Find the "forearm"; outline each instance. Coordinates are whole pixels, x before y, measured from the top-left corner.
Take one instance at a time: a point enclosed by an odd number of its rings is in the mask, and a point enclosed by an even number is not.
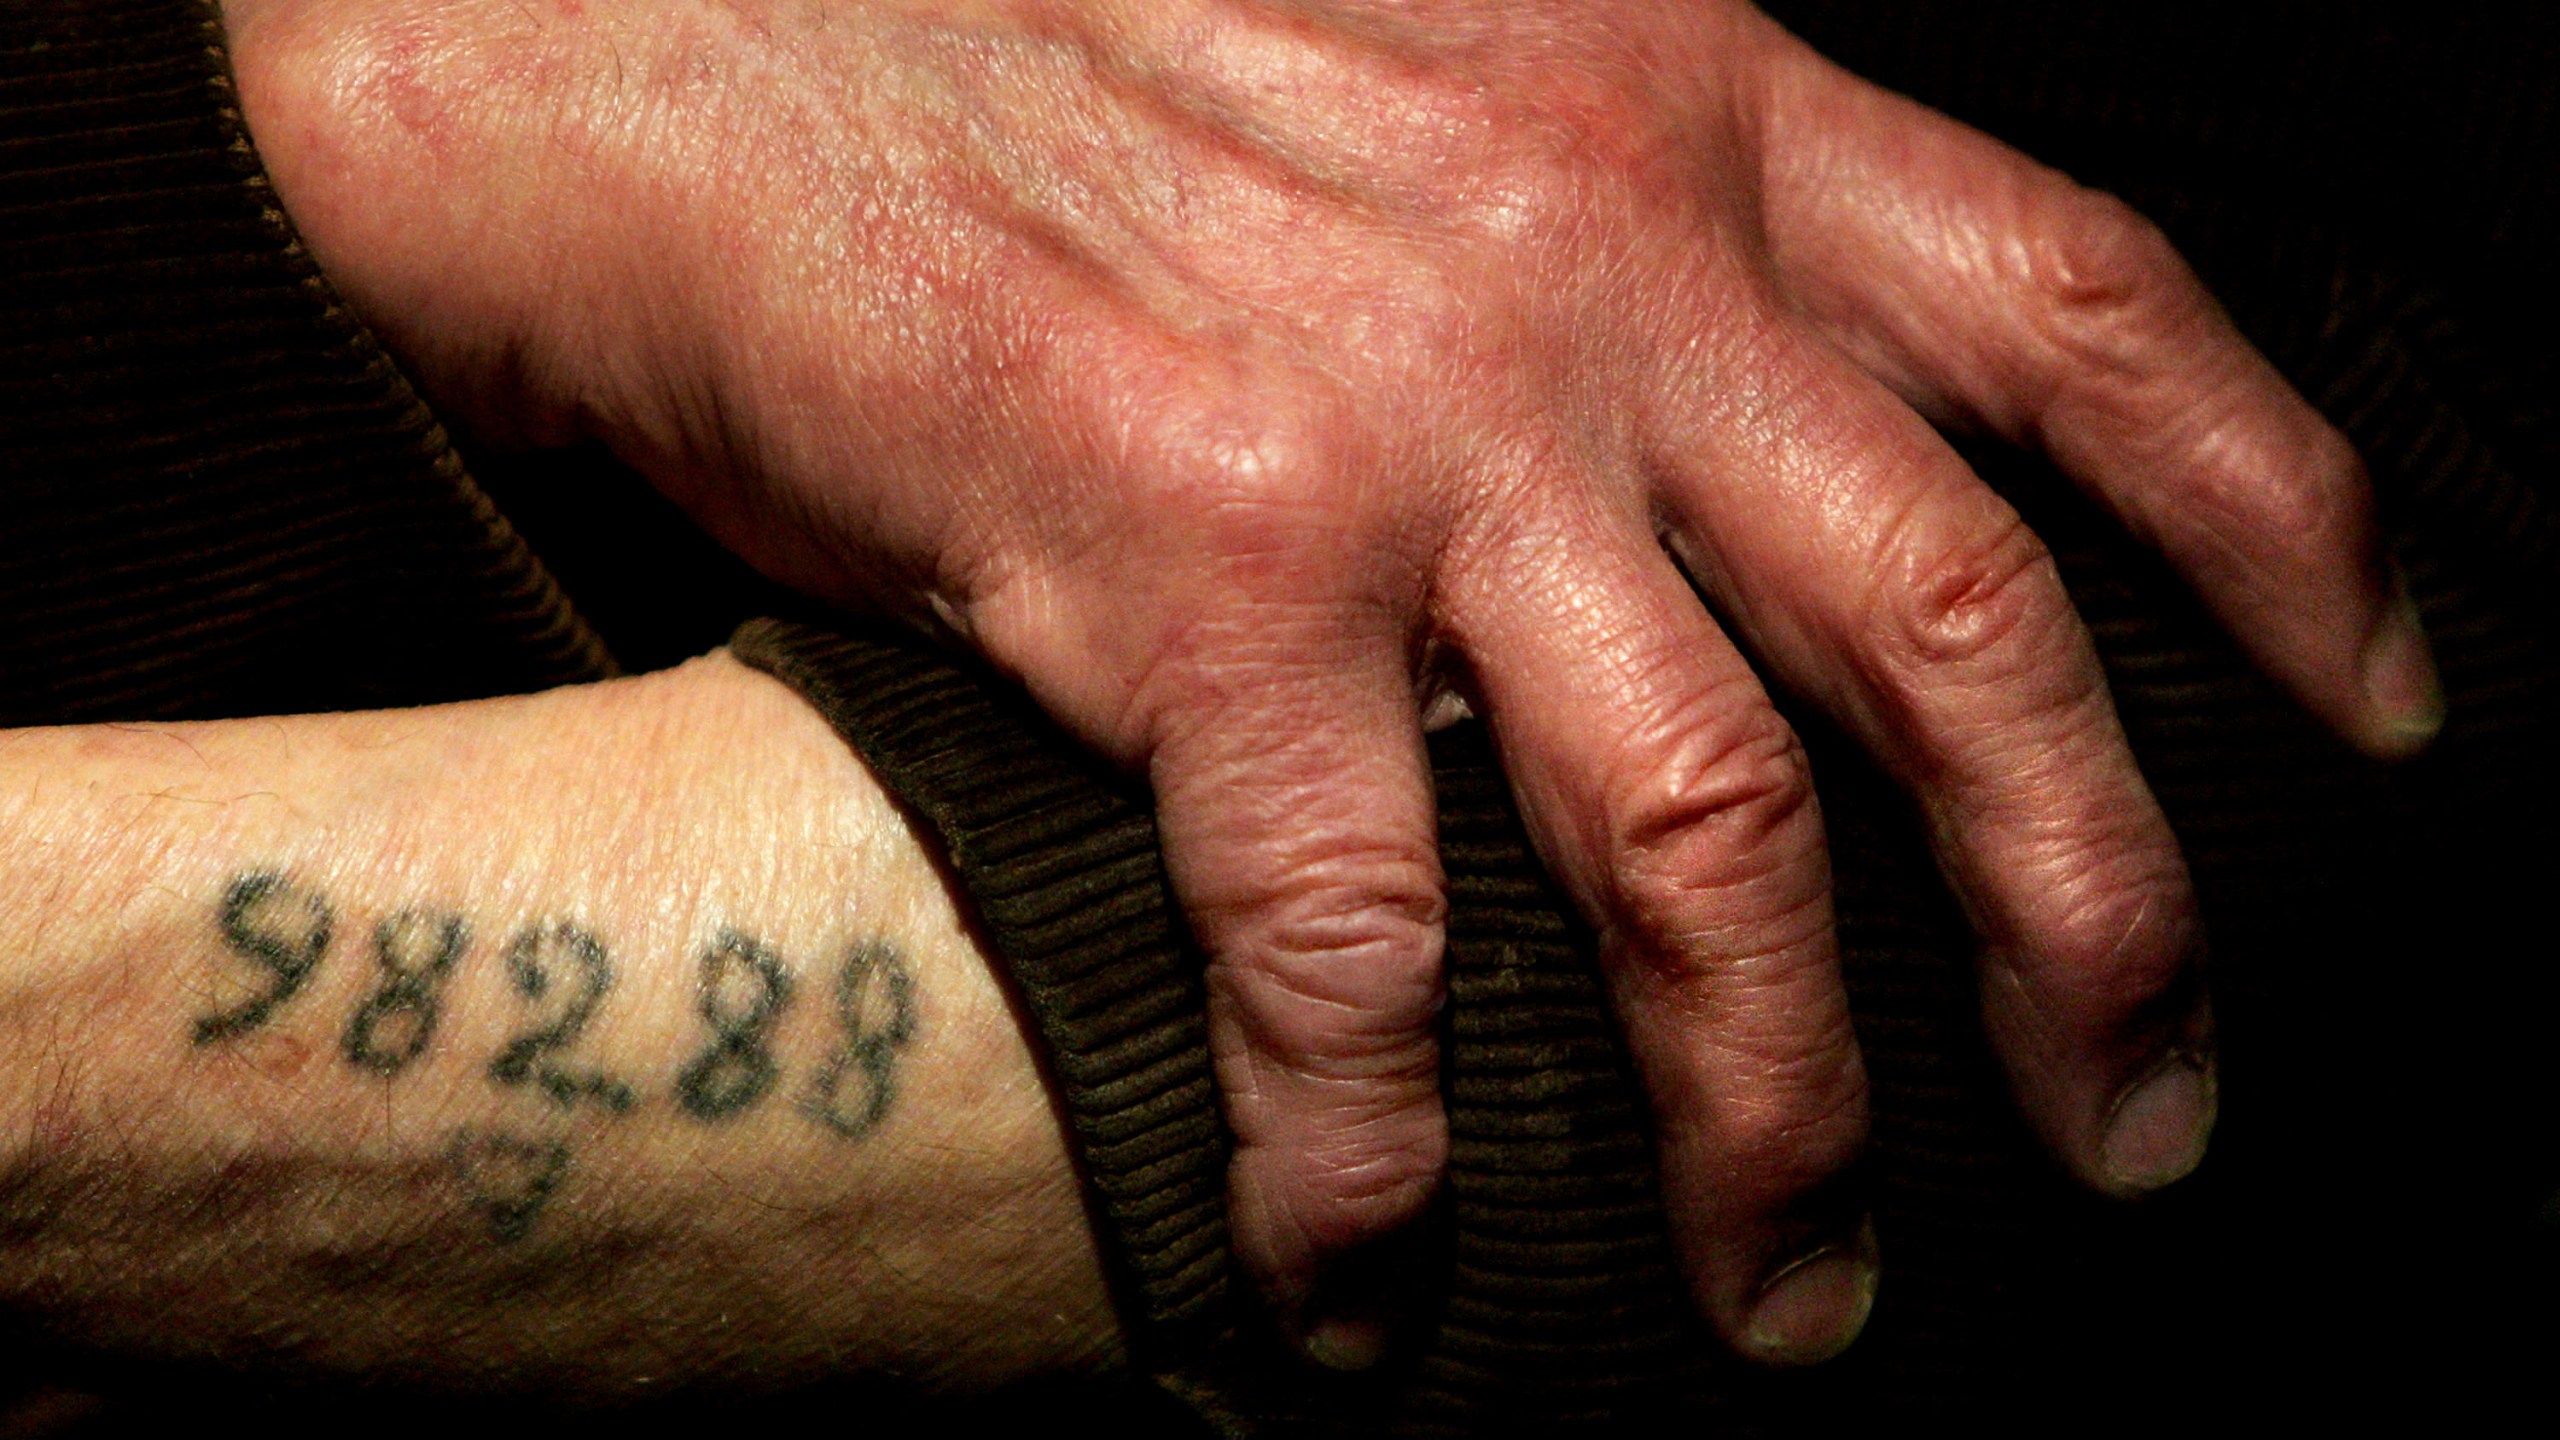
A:
[[[115,1347],[263,1357],[298,1366],[588,1390],[683,1378],[790,1379],[857,1367],[962,1384],[1109,1359],[1114,1333],[1071,1167],[1006,1001],[898,813],[832,733],[779,685],[721,657],[644,680],[436,710],[281,720],[16,732],[0,747],[0,1135],[7,1135],[0,1292],[80,1338]]]

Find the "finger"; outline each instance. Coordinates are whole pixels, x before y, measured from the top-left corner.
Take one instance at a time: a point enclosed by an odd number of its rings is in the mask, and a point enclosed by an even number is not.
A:
[[[1865,1085],[1839,976],[1822,831],[1801,750],[1741,657],[1717,630],[1636,517],[1556,511],[1509,516],[1443,571],[1452,637],[1467,656],[1539,851],[1600,929],[1606,978],[1653,1111],[1670,1225],[1699,1305],[1741,1352],[1772,1363],[1818,1360],[1842,1350],[1862,1327],[1875,1285],[1873,1244],[1846,1176],[1866,1133]]]
[[[1437,1186],[1448,1144],[1436,1069],[1444,897],[1415,689],[1400,636],[1350,627],[1330,605],[1293,614],[1261,606],[1228,637],[1202,637],[1166,683],[1181,698],[1161,722],[1150,765],[1173,884],[1209,954],[1211,1038],[1235,1144],[1230,1207],[1236,1253],[1313,1359],[1342,1368],[1363,1368],[1383,1353],[1393,1321],[1393,1260],[1380,1243],[1419,1217]]]
[[[1858,370],[1808,337],[1760,358],[1760,373],[1789,375],[1751,425],[1737,431],[1700,416],[1672,419],[1656,465],[1676,519],[1673,544],[1766,666],[1842,720],[1922,804],[1943,870],[1986,946],[1985,1019],[2027,1114],[2059,1156],[2088,1182],[2119,1192],[2145,1191],[2184,1175],[2200,1160],[2213,1120],[2213,1075],[2194,892],[2174,837],[2126,745],[2093,646],[2046,550],[2018,516],[1909,410]]]
[[[2247,342],[2160,232],[2139,214],[1919,105],[1866,85],[1807,52],[1798,52],[1776,92],[1768,222],[1785,286],[1838,344],[1927,414],[2038,447],[2136,533],[2162,550],[2261,665],[2342,736],[2374,756],[2401,756],[2423,747],[2442,724],[2442,696],[2422,629],[2381,548],[2367,475],[2352,448]]]

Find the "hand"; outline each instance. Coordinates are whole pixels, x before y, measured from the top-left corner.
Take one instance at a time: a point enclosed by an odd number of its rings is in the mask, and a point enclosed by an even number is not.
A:
[[[0,732],[0,1121],[8,1180],[0,1300],[76,1342],[130,1354],[234,1360],[310,1373],[605,1399],[698,1383],[774,1388],[854,1372],[961,1390],[1114,1361],[1119,1339],[1060,1126],[1000,986],[896,807],[823,720],[778,682],[720,656],[638,680],[421,711]]]
[[[2043,548],[1926,423],[1973,425],[2040,448],[2179,566],[2266,668],[2354,744],[2387,756],[2423,745],[2440,712],[2423,636],[2390,585],[2356,458],[2237,335],[2155,231],[2121,206],[1829,66],[1743,4],[897,0],[228,0],[244,105],[284,201],[326,267],[454,414],[501,440],[598,435],[767,571],[817,594],[941,620],[1016,675],[1082,738],[1153,781],[1175,883],[1212,958],[1213,1031],[1238,1148],[1231,1206],[1239,1252],[1317,1352],[1355,1362],[1379,1343],[1339,1266],[1427,1203],[1446,1151],[1433,1040],[1443,913],[1420,717],[1452,694],[1486,713],[1543,855],[1603,935],[1610,984],[1656,1114],[1669,1211],[1701,1308],[1749,1354],[1818,1359],[1854,1336],[1874,1277],[1855,1208],[1833,1183],[1863,1143],[1865,1090],[1838,975],[1823,842],[1803,759],[1761,676],[1818,701],[1913,790],[1982,939],[1985,1018],[2027,1114],[2062,1162],[2094,1186],[2136,1193],[2194,1166],[2215,1108],[2194,901],[2176,844],[2126,750],[2093,651]]]

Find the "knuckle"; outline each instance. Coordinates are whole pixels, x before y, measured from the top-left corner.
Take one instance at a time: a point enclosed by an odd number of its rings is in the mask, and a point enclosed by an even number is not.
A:
[[[2139,379],[2150,371],[2151,343],[2192,327],[2204,311],[2203,295],[2172,242],[2156,224],[2113,195],[2057,179],[2033,200],[2023,242],[2016,250],[2016,280],[2031,302],[2049,343],[2085,373]]]
[[[1504,239],[1532,242],[1570,233],[1590,204],[1596,177],[1588,161],[1579,157],[1558,128],[1542,126],[1512,126],[1482,163],[1482,176],[1471,197],[1473,214],[1488,232]]]
[[[1376,1080],[1430,1073],[1437,1053],[1431,1023],[1443,993],[1439,961],[1445,903],[1436,886],[1419,874],[1362,876],[1362,884],[1331,877],[1235,923],[1212,967],[1213,986],[1252,1052],[1318,1078]]]
[[[1287,1107],[1267,1103],[1267,1094],[1229,1087],[1237,1143],[1232,1162],[1236,1204],[1231,1217],[1239,1250],[1248,1257],[1319,1256],[1341,1251],[1410,1221],[1428,1202],[1446,1165],[1449,1149],[1447,1119],[1427,1076],[1415,1086],[1321,1095],[1313,1103]]]
[[[1315,1254],[1335,1253],[1407,1221],[1427,1203],[1447,1163],[1449,1142],[1445,1117],[1435,1104],[1419,1101],[1397,1105],[1367,1104],[1326,1108],[1279,1123],[1259,1123],[1240,1113],[1235,1167],[1241,1187],[1262,1198],[1236,1215],[1240,1242],[1268,1239],[1276,1248]]]
[[[1814,804],[1811,772],[1800,740],[1773,708],[1757,703],[1698,722],[1675,718],[1661,733],[1636,747],[1645,758],[1619,769],[1606,799],[1611,851],[1645,870],[1696,873],[1695,861],[1761,848],[1761,841],[1790,829]]]
[[[1631,949],[1666,983],[1673,1004],[1764,964],[1774,957],[1795,954],[1828,923],[1827,884],[1812,775],[1799,739],[1773,709],[1755,705],[1637,747],[1647,758],[1619,771],[1603,803],[1614,927],[1636,942]]]
[[[1696,153],[1659,112],[1656,104],[1610,62],[1588,58],[1563,64],[1516,87],[1490,111],[1474,106],[1471,117],[1484,127],[1458,209],[1489,237],[1538,249],[1557,245],[1569,254],[1670,201],[1694,166]]]
[[[2236,330],[2160,228],[2113,196],[2058,180],[2041,190],[2021,261],[2044,346],[2021,357],[2045,422],[2092,424],[2110,447],[2182,477],[2178,492],[2192,519],[2237,542],[2244,554],[2263,563],[2351,540],[2362,522],[2363,466],[2344,437],[2304,409],[2279,376]]]
[[[2164,860],[2137,851],[2078,866],[2078,873],[2052,889],[2053,906],[2030,940],[2046,969],[2081,1001],[2109,1017],[2132,1013],[2176,988],[2191,967],[2200,935],[2191,893],[2174,858]]]
[[[1128,471],[1143,482],[1137,501],[1159,521],[1180,525],[1215,553],[1253,554],[1338,536],[1361,498],[1337,452],[1341,427],[1332,423],[1309,386],[1285,378],[1248,384],[1221,368],[1204,365],[1174,374],[1126,425]]]
[[[1730,1164],[1755,1187],[1780,1194],[1813,1189],[1856,1163],[1866,1138],[1867,1112],[1862,1074],[1846,1050],[1805,1058],[1760,1084],[1752,1094],[1731,1104],[1720,1138]]]
[[[1465,68],[1400,66],[1373,75],[1379,115],[1393,124],[1394,147],[1391,162],[1399,173],[1411,177],[1430,193],[1463,192],[1481,172],[1488,156],[1497,155],[1516,129],[1513,115],[1495,84]]]
[[[2253,464],[2245,453],[2222,463],[2211,463],[2223,447],[2208,439],[2195,447],[2207,462],[2195,467],[2194,503],[2219,531],[2251,539],[2254,548],[2323,552],[2342,550],[2351,539],[2359,537],[2368,517],[2368,495],[2361,459],[2344,437],[2323,424],[2306,443],[2299,464]]]
[[[1870,612],[1885,621],[1868,632],[1889,639],[1889,666],[1903,674],[1940,667],[1971,668],[1986,663],[2011,667],[2040,663],[2052,653],[2047,641],[2054,626],[2069,616],[2069,603],[2050,553],[2021,517],[2009,510],[1994,527],[1952,539],[1903,527],[1888,541],[1888,558],[1872,572],[1881,577]]]
[[[2020,254],[2026,283],[2056,311],[2074,314],[2108,314],[2135,305],[2185,276],[2184,263],[2163,231],[2147,217],[2113,194],[2065,181],[2056,181],[2035,198],[2027,243]]]
[[[1328,1129],[1305,1148],[1304,1189],[1321,1202],[1333,1204],[1394,1203],[1434,1184],[1447,1159],[1447,1131],[1435,1116],[1411,1105],[1379,1115],[1355,1114],[1332,1116],[1343,1123]]]

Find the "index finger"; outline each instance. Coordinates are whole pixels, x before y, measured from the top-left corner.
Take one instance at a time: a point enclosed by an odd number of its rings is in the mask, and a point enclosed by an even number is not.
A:
[[[2381,759],[2422,749],[2443,724],[2443,700],[2422,626],[2381,545],[2370,484],[2355,450],[2242,335],[2157,227],[2117,199],[2081,186],[1973,129],[1860,81],[1804,50],[1772,109],[1784,134],[1772,146],[1770,229],[1787,289],[1837,343],[1922,412],[2042,449],[2074,482],[2170,559],[2258,664],[2347,741]]]

